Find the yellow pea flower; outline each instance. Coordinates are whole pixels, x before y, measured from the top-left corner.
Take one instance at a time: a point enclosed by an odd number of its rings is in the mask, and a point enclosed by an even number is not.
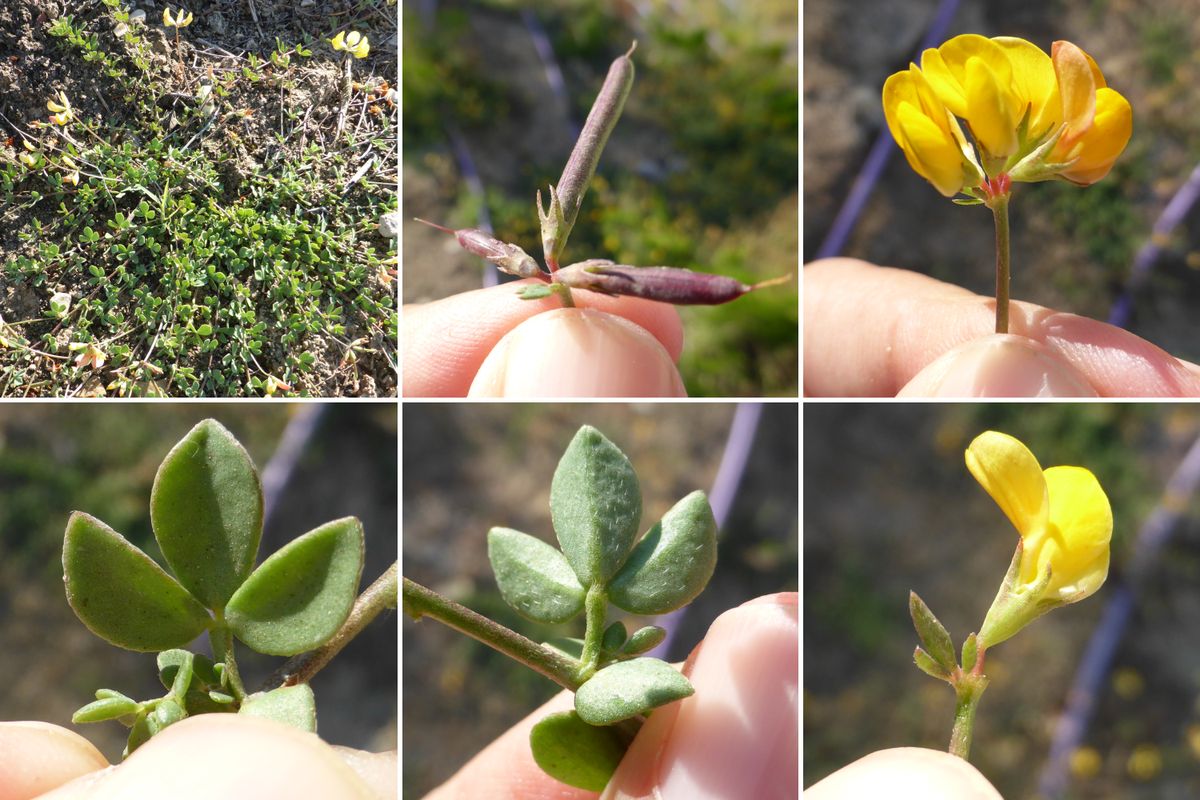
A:
[[[168,6],[163,13],[163,24],[168,27],[181,28],[189,26],[193,20],[193,14],[182,9],[173,16]]]
[[[1008,190],[1009,181],[1036,181],[1058,178],[1086,186],[1104,177],[1125,147],[1132,132],[1132,110],[1123,96],[1108,87],[1096,62],[1076,45],[1064,41],[1054,42],[1050,56],[1027,40],[1011,37],[990,38],[965,33],[921,54],[921,63],[890,77],[884,86],[883,103],[888,125],[912,167],[947,197],[962,191],[981,201]],[[963,120],[979,153],[972,153],[970,146],[950,147],[964,142],[956,120]],[[961,184],[953,177],[957,171],[964,175]],[[927,89],[937,102],[922,96]]]
[[[338,33],[330,42],[332,47],[335,51],[347,51],[357,59],[361,59],[367,56],[369,52],[369,41],[366,35],[353,31],[347,32],[343,31]]]
[[[978,637],[980,648],[990,647],[1008,638],[1038,616],[1058,606],[1080,601],[1097,591],[1107,578],[1113,520],[1109,501],[1094,475],[1083,467],[1059,466],[1043,470],[1029,449],[1017,439],[1002,433],[987,431],[976,438],[966,451],[966,465],[972,474],[1005,513],[1021,537],[1011,569],[984,622]]]
[[[49,118],[56,124],[62,126],[67,124],[75,118],[74,111],[69,100],[63,91],[58,92],[58,103],[53,98],[47,102],[47,109],[55,113]]]

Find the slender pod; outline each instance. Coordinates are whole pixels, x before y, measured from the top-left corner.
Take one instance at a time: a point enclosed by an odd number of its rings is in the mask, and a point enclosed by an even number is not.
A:
[[[634,296],[679,305],[714,305],[726,303],[756,289],[781,283],[789,279],[790,274],[749,286],[727,276],[696,272],[681,268],[655,266],[643,267],[620,265],[603,259],[593,259],[574,264],[559,270],[553,279],[574,289],[584,289],[608,294]]]
[[[575,222],[584,196],[597,167],[603,149],[622,112],[626,100],[632,87],[635,71],[631,56],[636,47],[636,40],[627,53],[616,59],[611,66],[557,185],[550,188],[550,211],[544,211],[539,191],[538,205],[546,257],[552,271],[557,268],[558,260]]]
[[[420,218],[413,218],[418,222],[453,235],[464,250],[480,256],[493,263],[503,272],[523,278],[537,277],[546,278],[535,259],[517,245],[501,241],[479,229],[451,229]]]

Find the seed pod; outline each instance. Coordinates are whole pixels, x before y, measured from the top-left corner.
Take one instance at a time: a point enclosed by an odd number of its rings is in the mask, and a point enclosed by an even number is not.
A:
[[[641,267],[615,264],[610,261],[594,259],[570,265],[555,273],[555,280],[575,289],[583,289],[616,295],[629,295],[679,305],[716,305],[731,301],[753,290],[785,281],[791,276],[785,276],[749,286],[727,276],[696,272],[681,268],[653,266]]]
[[[460,246],[467,251],[480,256],[493,263],[503,272],[523,278],[537,277],[543,274],[537,262],[519,246],[499,240],[479,229],[461,229],[455,230],[418,218],[413,218],[417,221],[455,236]]]

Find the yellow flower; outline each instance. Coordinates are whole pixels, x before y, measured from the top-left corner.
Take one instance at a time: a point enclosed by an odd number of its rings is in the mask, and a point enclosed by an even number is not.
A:
[[[74,111],[69,101],[64,92],[60,91],[58,94],[59,103],[52,99],[47,102],[47,109],[55,113],[49,118],[55,123],[61,126],[70,122],[74,117]]]
[[[913,168],[947,197],[963,190],[975,197],[993,190],[984,174],[994,179],[1006,174],[1016,181],[1035,181],[1058,178],[1087,186],[1103,177],[1126,146],[1132,131],[1132,111],[1126,99],[1109,87],[1094,60],[1078,47],[1066,41],[1055,42],[1050,56],[1027,40],[1011,37],[988,38],[966,33],[922,53],[921,64],[890,76],[883,89],[883,105],[889,127]],[[957,120],[965,122],[979,154],[966,144]]]
[[[193,14],[182,9],[177,14],[172,15],[168,6],[163,13],[163,24],[168,27],[183,28],[191,24],[193,20]]]
[[[354,31],[348,32],[343,31],[338,33],[330,42],[332,47],[335,51],[345,51],[351,53],[355,59],[361,59],[367,56],[369,52],[369,42],[367,36]]]
[[[979,633],[980,646],[992,646],[1014,634],[1021,627],[1052,608],[1081,600],[1096,592],[1107,578],[1113,520],[1109,501],[1094,475],[1083,467],[1061,466],[1043,470],[1031,452],[1017,438],[989,430],[976,438],[966,451],[966,464],[971,473],[1006,514],[1022,538],[1010,572]]]

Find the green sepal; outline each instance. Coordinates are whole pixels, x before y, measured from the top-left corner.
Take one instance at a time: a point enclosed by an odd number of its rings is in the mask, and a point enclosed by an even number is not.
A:
[[[209,608],[222,609],[252,570],[262,535],[263,502],[260,478],[246,450],[220,423],[210,419],[199,423],[167,454],[156,475],[151,496],[151,517],[154,533],[165,558],[180,582]]]
[[[627,639],[628,633],[624,625],[621,621],[616,621],[606,628],[602,637],[601,648],[606,651],[611,652],[615,652],[620,649]]]
[[[93,633],[119,647],[144,652],[165,650],[188,643],[207,628],[210,618],[201,604],[146,554],[99,520],[83,512],[74,512],[68,521],[63,546],[64,580],[68,602],[79,618]]]
[[[501,594],[506,602],[523,616],[544,623],[561,623],[575,617],[583,610],[584,590],[562,553],[546,542],[519,531],[502,527],[492,527],[487,536],[488,554]]]
[[[599,792],[604,789],[624,755],[626,748],[618,734],[612,728],[592,726],[586,723],[572,710],[549,715],[535,724],[530,732],[530,746],[535,761],[544,772],[562,783],[591,792]]]
[[[622,654],[628,656],[636,655],[651,650],[665,639],[666,632],[664,628],[656,626],[646,626],[634,632],[621,649]]]
[[[270,719],[309,732],[315,733],[317,728],[315,700],[312,690],[306,682],[295,685],[282,687],[266,692],[253,694],[246,699],[238,713],[243,715]]]
[[[622,452],[595,428],[585,425],[576,433],[559,462],[551,483],[550,506],[554,528],[563,553],[583,586],[607,582],[625,562],[636,537],[642,511],[640,486],[632,465]]]
[[[522,287],[517,296],[523,300],[529,300],[542,299],[550,296],[555,292],[549,284],[540,284]]]
[[[355,600],[363,566],[363,531],[359,519],[348,517],[322,525],[287,544],[260,565],[230,599],[226,609],[226,621],[235,635],[258,652],[273,655],[289,656],[313,649],[325,643],[345,621]]]
[[[618,662],[598,671],[575,692],[575,708],[582,720],[590,725],[609,725],[646,713],[652,709],[692,695],[695,691],[686,677],[665,662],[654,658],[643,657],[631,660]]]
[[[123,695],[102,698],[83,706],[73,714],[71,720],[73,724],[91,723],[112,720],[130,714],[136,713],[140,706],[139,703]]]
[[[936,661],[919,646],[915,648],[913,658],[917,667],[927,674],[935,678],[949,682],[951,677],[944,667]]]
[[[704,491],[694,491],[679,501],[647,533],[633,550],[628,559],[608,585],[609,600],[617,607],[636,614],[653,615],[665,613],[685,605],[701,593],[714,572],[717,558],[716,522]]]
[[[957,667],[954,645],[948,632],[920,597],[914,592],[910,590],[910,614],[918,637],[926,653],[947,672],[951,672]]]
[[[967,672],[972,671],[975,667],[978,654],[978,648],[977,637],[975,633],[971,633],[964,642],[962,649],[962,669]]]

